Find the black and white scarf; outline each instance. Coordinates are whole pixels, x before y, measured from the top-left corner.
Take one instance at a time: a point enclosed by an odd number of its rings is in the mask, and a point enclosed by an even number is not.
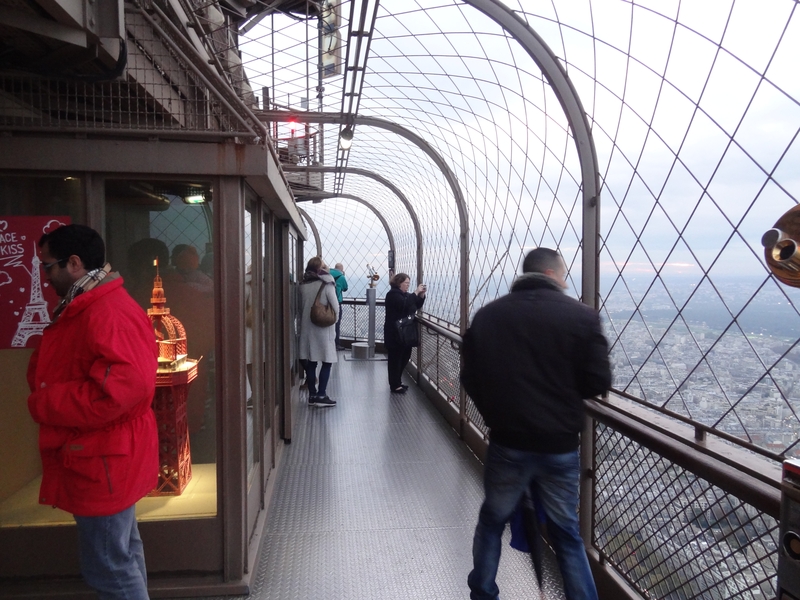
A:
[[[73,284],[65,296],[60,302],[53,313],[52,323],[54,323],[69,303],[81,294],[94,288],[111,272],[111,267],[110,263],[105,263],[104,267],[91,270]]]

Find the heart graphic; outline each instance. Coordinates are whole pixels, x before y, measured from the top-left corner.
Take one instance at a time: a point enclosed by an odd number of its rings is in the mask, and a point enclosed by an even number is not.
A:
[[[8,225],[7,221],[3,220],[0,220],[0,232],[4,232],[7,229]]]

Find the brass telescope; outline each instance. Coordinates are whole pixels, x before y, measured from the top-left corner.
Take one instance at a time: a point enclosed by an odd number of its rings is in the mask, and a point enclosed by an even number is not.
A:
[[[778,280],[792,287],[800,287],[800,251],[797,240],[800,240],[800,205],[797,205],[781,216],[772,228],[763,234],[761,242],[765,250],[765,258],[767,265]]]

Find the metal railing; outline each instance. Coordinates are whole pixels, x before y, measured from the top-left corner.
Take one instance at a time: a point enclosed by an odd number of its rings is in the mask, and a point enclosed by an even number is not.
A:
[[[657,414],[618,395],[607,399],[587,401],[587,411],[592,420],[593,439],[582,441],[592,446],[592,463],[589,468],[591,498],[582,498],[582,516],[592,521],[590,545],[601,568],[610,570],[628,584],[625,594],[647,598],[681,599],[774,598],[776,591],[780,463],[731,445],[720,439],[706,439],[688,425]],[[421,345],[412,357],[412,368],[420,385],[475,452],[482,457],[488,440],[488,431],[471,399],[465,394],[459,383],[461,338],[452,325],[425,314],[419,317],[422,324]]]
[[[341,305],[342,317],[340,328],[340,339],[348,341],[357,342],[366,341],[368,337],[369,311],[366,299],[350,298],[344,298]],[[376,337],[376,342],[383,342],[383,326],[385,319],[385,307],[383,298],[376,301],[376,323],[375,327]]]
[[[185,23],[164,13],[157,3],[135,3],[125,8],[125,38],[119,41],[118,71],[107,77],[46,72],[0,71],[0,93],[5,94],[6,101],[0,102],[0,125],[6,130],[27,130],[97,134],[156,135],[163,137],[202,139],[239,138],[267,144],[268,132],[245,100],[246,94],[230,82],[218,69],[232,70],[232,65],[211,67],[207,52],[192,40]]]

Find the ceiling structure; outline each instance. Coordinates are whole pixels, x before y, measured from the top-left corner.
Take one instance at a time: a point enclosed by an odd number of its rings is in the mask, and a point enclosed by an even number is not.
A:
[[[385,292],[390,230],[394,240],[396,269],[425,280],[431,293],[425,309],[456,331],[463,331],[474,310],[508,290],[525,249],[542,245],[559,249],[569,268],[570,293],[599,308],[611,342],[617,392],[668,414],[718,431],[773,456],[798,454],[800,398],[788,374],[800,360],[799,292],[780,284],[765,267],[761,237],[800,196],[800,85],[794,64],[800,48],[800,18],[795,0],[672,1],[380,0],[317,2],[245,0],[150,0],[100,3],[60,0],[0,0],[0,123],[5,131],[31,130],[89,135],[150,136],[266,144],[284,166],[285,176],[320,235],[321,251],[329,262],[345,262],[353,279],[365,287],[367,263],[380,271],[379,294]],[[353,133],[350,150],[339,149],[339,134],[349,128]]]
[[[756,1],[732,0],[715,4],[592,1],[535,3],[511,1],[386,1],[339,4],[340,74],[319,80],[316,19],[302,22],[273,15],[238,38],[245,70],[254,91],[268,89],[267,121],[288,136],[277,112],[296,115],[296,121],[314,123],[320,142],[318,154],[294,166],[335,167],[324,174],[324,189],[368,199],[391,225],[396,240],[398,269],[415,273],[415,236],[405,208],[392,191],[375,180],[343,169],[347,166],[373,172],[392,182],[414,206],[423,237],[422,274],[431,291],[429,311],[461,330],[475,309],[508,289],[525,248],[542,245],[559,248],[570,269],[571,293],[592,304],[593,284],[611,342],[618,390],[673,415],[706,424],[763,447],[768,444],[755,431],[757,398],[772,396],[797,427],[800,403],[777,375],[793,365],[800,328],[797,292],[778,284],[764,266],[760,237],[800,195],[795,166],[800,158],[800,91],[791,67],[800,25],[794,0],[781,1],[764,11]],[[319,229],[325,257],[360,265],[377,250],[360,242],[360,211],[343,198],[305,206]],[[771,331],[759,319],[771,302],[781,303],[786,335],[767,349],[754,335]],[[754,371],[746,382],[731,383],[726,348],[736,347]],[[561,83],[529,49],[537,39],[554,55],[553,68],[568,75]],[[594,144],[600,193],[587,195],[591,160],[581,159],[587,144]],[[447,167],[444,171],[424,148],[388,128],[376,126],[379,119],[422,139]],[[684,390],[689,383],[723,400],[710,411]],[[352,147],[344,154],[337,145],[340,131],[353,127]],[[592,138],[584,138],[571,111],[581,110]],[[448,170],[458,185],[467,215],[464,224]],[[560,84],[572,86],[578,103],[567,106]],[[587,220],[593,203],[599,202],[598,223]],[[465,227],[469,246],[466,261],[460,254]],[[355,227],[346,228],[348,209],[353,211]],[[780,447],[789,450],[797,435]]]

